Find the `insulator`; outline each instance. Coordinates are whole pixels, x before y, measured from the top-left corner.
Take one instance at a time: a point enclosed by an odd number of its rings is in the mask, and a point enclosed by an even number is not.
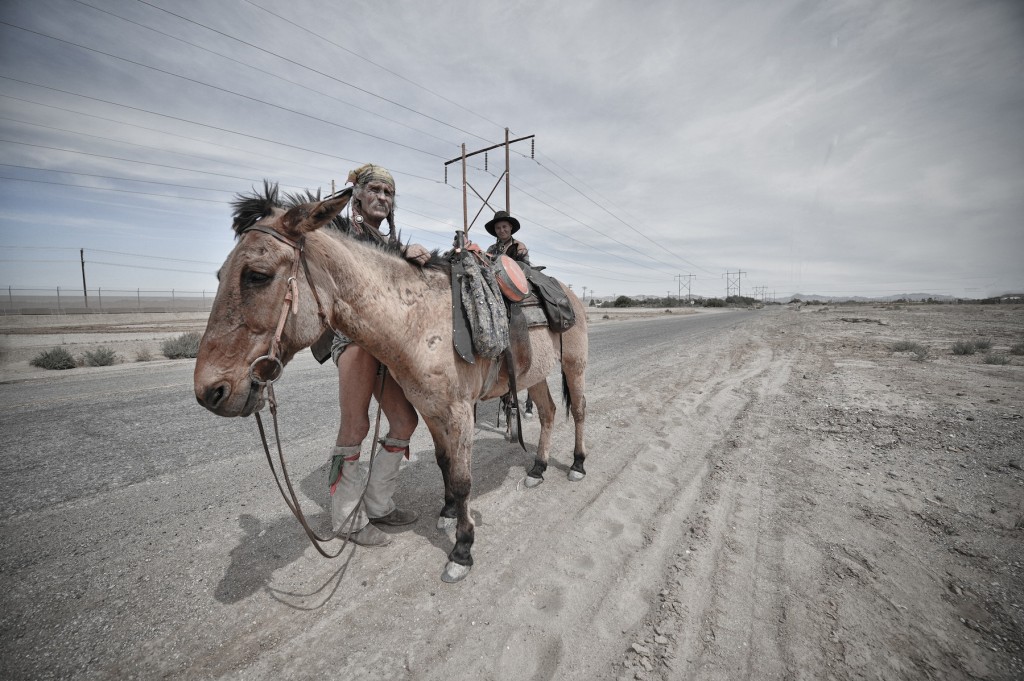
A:
[[[531,159],[535,159],[535,140],[531,138]]]

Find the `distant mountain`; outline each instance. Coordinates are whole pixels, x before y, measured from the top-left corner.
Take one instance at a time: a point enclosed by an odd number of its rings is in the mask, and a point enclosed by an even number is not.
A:
[[[814,294],[804,294],[798,293],[788,298],[782,298],[779,302],[785,303],[795,299],[807,302],[842,302],[846,301],[859,302],[891,302],[899,300],[903,300],[916,302],[929,300],[940,301],[953,301],[958,299],[953,296],[938,294],[910,293],[878,297],[848,296],[825,296]]]

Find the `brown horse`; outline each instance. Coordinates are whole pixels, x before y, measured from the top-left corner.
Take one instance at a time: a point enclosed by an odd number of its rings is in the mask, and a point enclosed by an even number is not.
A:
[[[262,406],[262,385],[254,380],[250,368],[258,358],[268,353],[286,294],[297,284],[297,298],[283,326],[278,354],[283,364],[321,335],[320,300],[329,325],[353,339],[386,365],[429,428],[446,491],[437,527],[456,525],[456,541],[441,579],[456,582],[470,572],[474,525],[469,509],[475,402],[501,396],[509,389],[506,368],[480,356],[470,365],[454,351],[450,272],[438,263],[422,268],[408,262],[395,250],[360,241],[332,229],[319,229],[333,221],[348,201],[351,193],[285,208],[277,199],[277,187],[266,186],[263,193],[237,201],[234,226],[239,239],[218,273],[219,287],[196,361],[194,388],[198,402],[220,416],[248,416]],[[560,337],[543,326],[529,329],[531,360],[526,372],[516,375],[516,386],[527,389],[538,409],[541,432],[533,467],[527,477],[532,487],[543,479],[556,409],[545,378],[561,360],[564,399],[575,423],[574,461],[567,476],[573,481],[584,479],[585,372],[588,348],[586,313],[578,298],[567,289],[578,322]]]

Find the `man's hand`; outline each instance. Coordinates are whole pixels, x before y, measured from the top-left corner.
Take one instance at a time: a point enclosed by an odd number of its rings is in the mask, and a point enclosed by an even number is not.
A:
[[[424,246],[417,244],[410,244],[405,251],[405,258],[410,261],[420,266],[426,265],[430,258],[430,253]]]

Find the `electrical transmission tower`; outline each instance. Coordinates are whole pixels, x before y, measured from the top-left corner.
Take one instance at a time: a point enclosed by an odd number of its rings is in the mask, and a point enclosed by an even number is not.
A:
[[[726,291],[726,298],[730,297],[734,290],[736,296],[741,296],[741,287],[740,283],[742,276],[744,276],[748,273],[741,271],[731,272],[727,272],[723,275],[726,279],[727,284]]]
[[[677,274],[674,278],[678,280],[678,287],[677,299],[681,299],[681,286],[684,279],[686,280],[687,288],[688,292],[686,300],[691,301],[691,283],[695,275],[691,274]]]

